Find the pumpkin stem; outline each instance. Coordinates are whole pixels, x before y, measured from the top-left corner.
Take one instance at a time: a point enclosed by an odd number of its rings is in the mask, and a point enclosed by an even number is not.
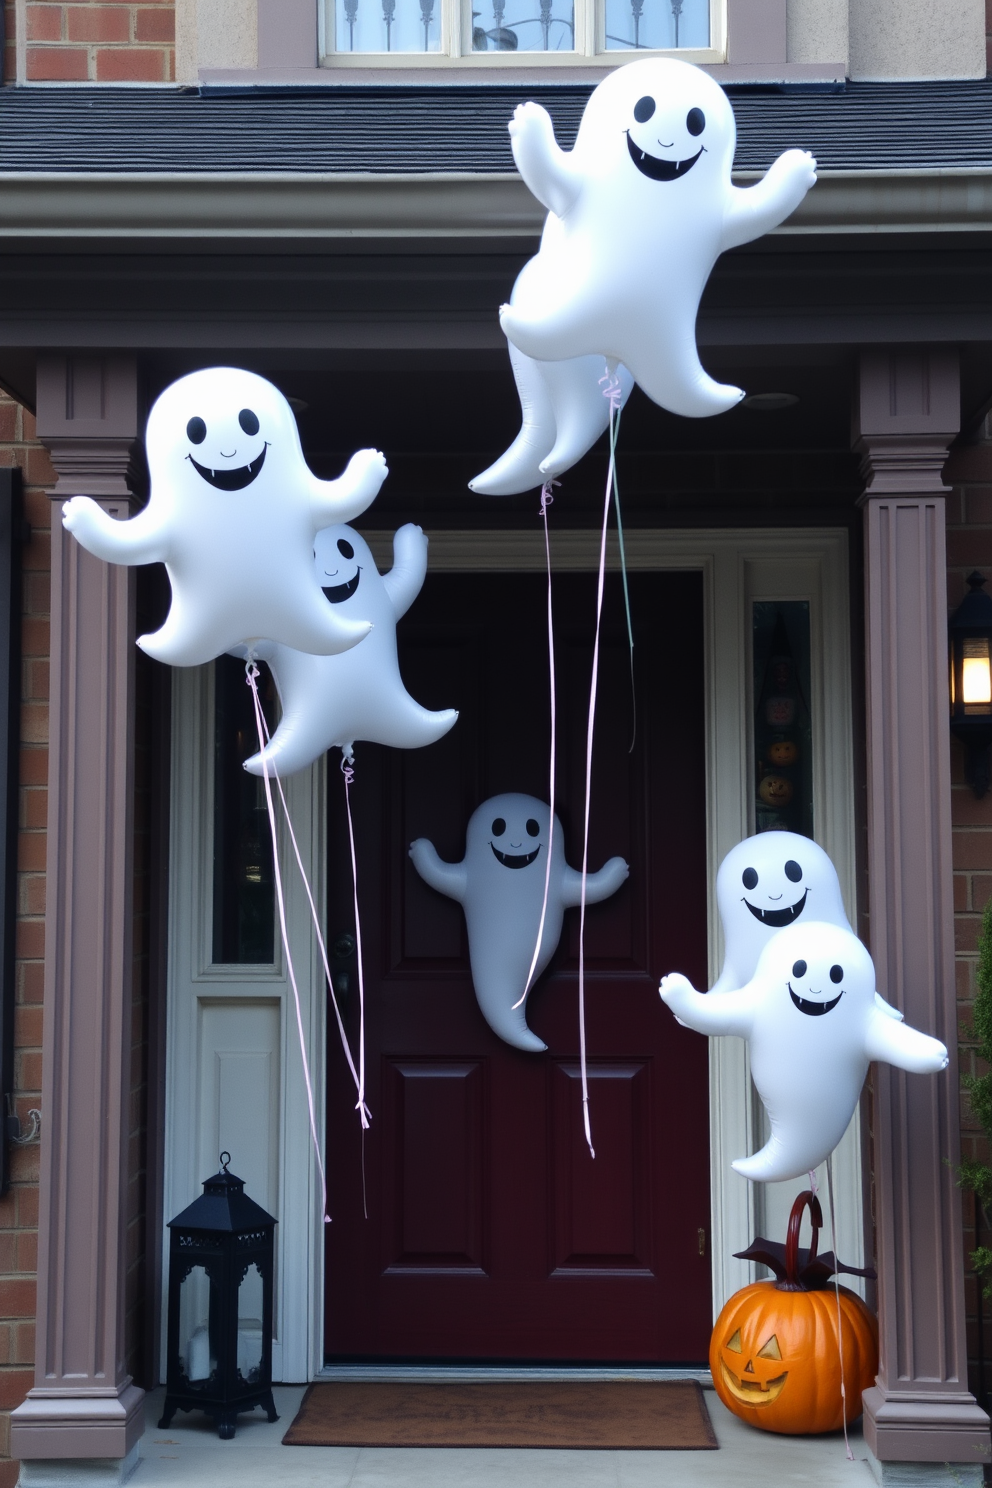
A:
[[[807,1289],[799,1278],[798,1266],[799,1239],[804,1208],[809,1208],[812,1229],[807,1265],[815,1259],[817,1254],[818,1232],[823,1223],[822,1210],[818,1199],[810,1189],[800,1193],[794,1202],[789,1217],[785,1251],[786,1276],[784,1280],[777,1283],[777,1289],[789,1291],[802,1291]]]

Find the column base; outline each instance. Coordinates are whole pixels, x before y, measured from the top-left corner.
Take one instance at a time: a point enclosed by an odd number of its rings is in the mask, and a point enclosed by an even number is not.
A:
[[[38,1464],[51,1468],[54,1459],[83,1459],[77,1466],[86,1466],[85,1460],[122,1462],[131,1458],[144,1431],[143,1402],[145,1393],[129,1380],[117,1394],[72,1396],[47,1391],[44,1387],[32,1389],[26,1399],[11,1415],[10,1456],[22,1461],[22,1482],[36,1482],[23,1476],[25,1466]],[[125,1481],[119,1477],[112,1480],[116,1483]]]
[[[124,1458],[42,1459],[22,1462],[17,1488],[71,1488],[74,1484],[84,1488],[118,1488],[132,1476],[140,1461],[140,1443],[136,1442]]]
[[[879,1461],[869,1449],[867,1456],[867,1461],[878,1484],[883,1488],[981,1488],[984,1483],[984,1468],[977,1464]]]
[[[938,1396],[888,1394],[875,1385],[863,1394],[864,1415],[863,1420],[864,1437],[870,1453],[884,1467],[907,1467],[931,1464],[973,1465],[979,1473],[978,1483],[984,1466],[992,1461],[989,1418],[967,1391],[942,1393]],[[883,1481],[896,1483],[904,1480],[894,1478]]]

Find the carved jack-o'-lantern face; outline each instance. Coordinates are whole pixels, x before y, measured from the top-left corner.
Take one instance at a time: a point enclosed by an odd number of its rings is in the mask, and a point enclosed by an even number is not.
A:
[[[740,1327],[727,1340],[724,1354],[720,1360],[723,1383],[733,1397],[745,1405],[760,1407],[773,1403],[782,1392],[788,1377],[788,1370],[782,1370],[782,1355],[776,1334],[772,1333],[751,1358],[746,1358]]]
[[[771,806],[785,806],[791,801],[793,794],[793,784],[784,777],[772,774],[763,776],[759,786],[759,794],[762,801]]]
[[[777,767],[789,766],[795,763],[798,758],[799,752],[796,743],[790,740],[776,740],[769,745],[767,751],[769,762]]]

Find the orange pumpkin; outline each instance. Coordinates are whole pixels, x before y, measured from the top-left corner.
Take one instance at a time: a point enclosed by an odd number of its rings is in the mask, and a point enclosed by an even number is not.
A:
[[[759,795],[763,802],[771,806],[779,806],[788,804],[791,800],[793,795],[793,785],[789,780],[782,776],[774,774],[766,774],[761,780],[759,786]]]
[[[791,740],[776,740],[769,745],[767,751],[768,758],[771,764],[777,767],[789,766],[795,763],[799,756],[798,746]]]
[[[785,1247],[760,1239],[741,1256],[771,1265],[780,1279],[754,1283],[733,1295],[720,1313],[712,1334],[709,1360],[715,1390],[725,1405],[737,1416],[757,1428],[783,1434],[815,1434],[837,1430],[862,1414],[861,1393],[873,1384],[878,1365],[877,1321],[857,1295],[845,1287],[839,1287],[841,1324],[839,1336],[837,1292],[829,1279],[835,1270],[844,1269],[831,1254],[816,1257],[817,1232],[823,1222],[819,1202],[811,1192],[804,1192],[793,1205]],[[814,1228],[809,1252],[799,1250],[798,1241],[803,1208],[808,1205]],[[845,1411],[842,1397],[841,1352],[843,1356]]]

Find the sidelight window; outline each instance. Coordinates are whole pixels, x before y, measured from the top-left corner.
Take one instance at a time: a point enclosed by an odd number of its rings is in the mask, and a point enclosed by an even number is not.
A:
[[[384,63],[449,62],[490,65],[527,58],[531,63],[559,59],[574,63],[608,52],[681,52],[698,61],[720,60],[724,30],[724,0],[325,0],[325,65]]]

